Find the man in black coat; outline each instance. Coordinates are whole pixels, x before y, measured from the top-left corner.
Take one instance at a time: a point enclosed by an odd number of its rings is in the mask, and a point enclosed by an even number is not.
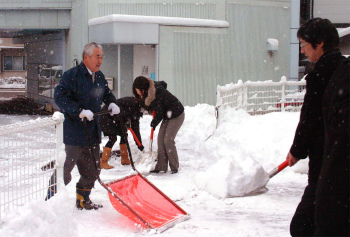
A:
[[[102,115],[99,119],[99,123],[104,135],[110,137],[103,149],[101,161],[101,168],[105,169],[109,169],[114,168],[107,163],[110,157],[112,148],[117,140],[117,136],[121,137],[120,143],[121,161],[121,165],[129,165],[130,163],[126,142],[123,135],[122,126],[126,125],[131,127],[135,134],[141,145],[137,147],[142,151],[144,148],[142,144],[142,140],[140,134],[139,121],[142,116],[141,108],[134,97],[122,97],[124,98],[117,99],[116,103],[120,109],[120,114],[118,115],[121,119],[123,124],[121,126],[119,119],[114,117],[109,114]],[[107,106],[103,106],[102,110],[107,110]]]
[[[71,173],[76,164],[80,175],[80,179],[76,185],[76,208],[83,209],[89,210],[96,209],[103,206],[93,203],[90,199],[90,194],[95,182],[98,178],[100,169],[99,158],[99,145],[101,142],[101,133],[99,125],[94,117],[94,113],[100,112],[102,103],[107,104],[112,114],[117,114],[121,111],[115,103],[116,99],[108,87],[108,83],[100,69],[103,59],[103,55],[102,46],[94,42],[85,45],[83,52],[83,60],[81,64],[68,70],[64,73],[59,85],[55,88],[55,92],[54,96],[55,102],[65,117],[63,125],[63,130],[66,158],[64,165],[64,182],[66,186],[71,180]],[[49,189],[48,198],[51,194]],[[87,120],[83,124],[83,120]]]
[[[305,54],[310,62],[316,62],[314,68],[306,77],[306,92],[303,105],[301,109],[300,120],[297,127],[293,143],[287,156],[287,160],[289,160],[289,165],[292,166],[300,159],[304,159],[309,157],[309,165],[308,184],[304,192],[302,199],[297,208],[290,225],[290,232],[292,236],[312,236],[315,231],[315,222],[314,220],[316,187],[322,164],[324,138],[324,134],[322,110],[322,100],[324,92],[332,75],[343,59],[343,57],[338,49],[339,41],[339,36],[337,30],[328,19],[315,18],[308,21],[299,28],[297,35],[300,41],[301,53]]]
[[[337,69],[330,81],[328,86],[325,91],[323,99],[323,109],[325,133],[324,156],[321,172],[317,186],[316,197],[315,217],[316,225],[316,236],[349,236],[349,201],[350,185],[349,181],[350,177],[350,148],[349,144],[350,140],[350,95],[349,91],[350,87],[350,58],[348,58]]]

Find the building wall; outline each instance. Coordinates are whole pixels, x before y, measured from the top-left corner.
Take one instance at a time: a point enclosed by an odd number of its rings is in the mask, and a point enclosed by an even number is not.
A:
[[[159,80],[167,81],[169,90],[175,94],[186,105],[194,105],[198,103],[216,104],[216,86],[234,82],[240,79],[244,81],[251,80],[280,80],[281,76],[288,76],[289,65],[290,17],[290,0],[203,0],[199,2],[195,0],[178,1],[170,0],[61,0],[18,0],[13,1],[0,2],[0,6],[4,14],[0,16],[0,30],[6,27],[21,29],[31,28],[46,29],[70,29],[62,37],[60,47],[65,48],[64,60],[64,68],[69,69],[82,59],[83,46],[89,41],[88,28],[88,20],[92,18],[116,13],[123,14],[197,18],[204,19],[227,20],[230,24],[229,28],[225,29],[190,27],[160,26],[159,56]],[[132,66],[134,61],[132,46],[122,47],[122,53],[125,57],[120,70],[122,87],[128,88],[134,75]],[[110,55],[110,61],[106,58],[102,70],[106,75],[116,77],[117,73],[113,66],[116,61],[115,55]],[[279,42],[279,49],[274,53],[267,53],[266,48],[266,38],[276,38]],[[35,81],[31,75],[30,93],[35,94]],[[9,12],[13,12],[21,20],[17,22]],[[38,55],[39,52],[27,51]],[[21,8],[26,6],[29,10]]]
[[[26,72],[25,70],[21,71],[4,71],[4,56],[26,56],[26,54],[24,50],[24,45],[22,44],[14,44],[12,40],[12,38],[0,38],[0,78],[19,77],[26,78]],[[8,47],[21,47],[19,48],[6,48]]]
[[[349,24],[350,22],[350,1],[348,0],[314,0],[314,4],[313,17],[318,17],[325,18],[329,19],[332,23],[336,24],[337,23],[345,23]]]
[[[216,86],[238,81],[240,78],[244,81],[251,80],[268,80],[279,81],[281,77],[289,75],[290,27],[290,0],[276,0],[272,1],[256,0],[239,0],[231,1],[227,0],[203,1],[188,0],[182,3],[166,0],[159,2],[151,0],[144,1],[100,0],[88,0],[89,19],[112,14],[152,15],[222,20],[227,20],[230,24],[229,29],[219,29],[190,27],[160,26],[159,61],[159,80],[167,81],[169,90],[178,96],[185,105],[194,105],[198,103],[216,104]],[[279,40],[279,50],[274,53],[268,53],[266,49],[266,41],[269,37]]]
[[[26,41],[25,48],[27,55],[27,92],[29,97],[33,98],[37,101],[41,103],[49,102],[53,104],[53,98],[48,95],[46,96],[40,96],[39,93],[39,77],[38,77],[40,65],[63,65],[63,71],[66,70],[64,66],[65,50],[65,35],[64,32],[45,35],[33,35],[22,40]]]
[[[281,77],[289,75],[290,32],[289,33],[290,23],[289,1],[253,1],[246,0],[242,1],[227,2],[226,9],[226,19],[230,24],[229,29],[213,29],[189,27],[177,27],[161,26],[159,64],[159,78],[168,82],[170,91],[176,94],[185,105],[193,105],[200,103],[216,104],[216,86],[231,83],[236,83],[240,79],[244,81],[261,81],[266,80],[279,81]],[[269,37],[279,40],[279,50],[273,53],[268,53],[266,49],[266,41]]]
[[[151,77],[150,76],[151,73],[155,73],[156,51],[155,47],[153,47],[150,45],[134,45],[134,59],[133,63],[134,67],[133,74],[133,78],[135,78],[138,76],[142,75],[147,77]],[[148,68],[147,74],[145,74],[144,67]]]
[[[159,1],[153,0],[88,0],[89,9],[97,9],[89,12],[89,19],[91,18],[114,14],[146,15],[147,16],[158,16],[179,17],[192,18],[209,19],[224,20],[226,16],[222,14],[225,7],[225,0],[203,0],[199,1],[195,0],[186,0],[182,1],[166,0]]]

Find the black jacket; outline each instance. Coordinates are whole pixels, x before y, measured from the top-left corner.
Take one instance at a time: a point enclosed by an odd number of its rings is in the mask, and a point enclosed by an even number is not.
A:
[[[166,89],[166,83],[163,81],[155,82],[151,79],[149,79],[150,86],[148,90],[148,94],[145,100],[145,106],[148,111],[155,111],[155,117],[151,123],[151,127],[156,127],[163,119],[168,120],[179,117],[184,111],[184,108],[181,102],[173,95]]]
[[[342,236],[349,236],[349,201],[350,185],[349,181],[350,177],[350,148],[349,144],[350,140],[350,95],[349,91],[350,87],[350,59],[346,59],[338,68],[330,81],[328,86],[325,91],[323,99],[323,109],[325,133],[324,158],[321,172],[316,193],[316,214],[315,218],[317,224],[322,231],[331,231],[337,233]]]
[[[142,144],[142,141],[140,133],[139,123],[140,117],[142,117],[141,109],[134,97],[124,97],[116,100],[116,104],[120,107],[120,112],[119,116],[121,116],[123,124],[127,126],[127,127],[131,126],[131,127],[141,144]],[[122,132],[119,119],[117,117],[113,118],[109,113],[101,116],[100,115],[99,122],[101,129],[105,136],[115,135],[122,136]],[[108,107],[105,105],[102,109],[102,111],[107,111]]]
[[[329,81],[335,70],[340,64],[344,57],[343,57],[338,49],[333,51],[327,52],[318,60],[313,69],[306,77],[306,92],[303,105],[301,109],[300,120],[297,127],[293,143],[290,150],[291,154],[298,159],[305,159],[308,155],[310,160],[309,165],[309,181],[316,183],[318,178],[322,162],[324,138],[324,133],[322,111],[322,100],[325,89]]]
[[[83,63],[66,71],[56,88],[54,96],[55,102],[65,117],[63,125],[64,127],[64,143],[68,145],[79,146],[89,146],[88,137],[86,133],[84,125],[82,121],[79,117],[80,112],[84,109],[86,110],[90,110],[95,113],[100,111],[102,103],[109,104],[117,100],[108,87],[108,84],[102,72],[100,71],[96,72],[94,82],[92,81],[92,77]],[[87,131],[91,142],[96,145],[101,143],[101,135],[100,128],[98,125],[96,117],[95,119],[86,123]]]

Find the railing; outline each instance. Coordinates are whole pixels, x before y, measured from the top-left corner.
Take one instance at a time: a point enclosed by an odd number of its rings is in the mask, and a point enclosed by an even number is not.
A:
[[[46,118],[8,125],[0,126],[0,221],[3,214],[9,211],[17,208],[34,199],[45,199],[49,184],[50,177],[56,169],[62,169],[63,165],[61,152],[64,148],[63,141],[63,115],[59,113],[55,113],[51,118]],[[64,172],[58,171],[57,174],[60,175]],[[53,161],[57,164],[52,168]],[[50,183],[51,187],[57,183]]]
[[[303,103],[304,97],[306,90],[306,80],[296,81],[287,81],[285,77],[282,77],[280,82],[265,81],[263,82],[250,82],[250,81],[243,83],[240,79],[237,84],[229,84],[225,86],[217,86],[217,107],[221,110],[229,106],[230,107],[236,109],[242,109],[253,115],[279,111],[299,111]]]

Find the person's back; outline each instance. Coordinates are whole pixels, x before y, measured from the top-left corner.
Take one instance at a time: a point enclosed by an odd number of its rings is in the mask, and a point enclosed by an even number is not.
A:
[[[297,127],[292,145],[287,157],[290,166],[292,166],[301,159],[309,158],[308,184],[292,219],[290,226],[290,232],[292,236],[312,236],[316,229],[314,220],[316,187],[322,164],[323,155],[324,135],[322,108],[322,97],[332,75],[343,59],[343,57],[338,49],[339,43],[339,36],[337,31],[333,24],[327,19],[316,18],[308,21],[299,28],[297,35],[300,41],[301,53],[305,55],[310,62],[315,62],[314,68],[306,77],[306,92],[300,115],[300,120]]]
[[[316,236],[349,236],[349,204],[350,182],[349,184],[350,171],[350,95],[349,91],[350,87],[350,59],[348,58],[338,67],[331,79],[323,97],[323,109],[325,132],[324,158],[321,172],[317,187],[316,197],[315,220],[317,229]]]

